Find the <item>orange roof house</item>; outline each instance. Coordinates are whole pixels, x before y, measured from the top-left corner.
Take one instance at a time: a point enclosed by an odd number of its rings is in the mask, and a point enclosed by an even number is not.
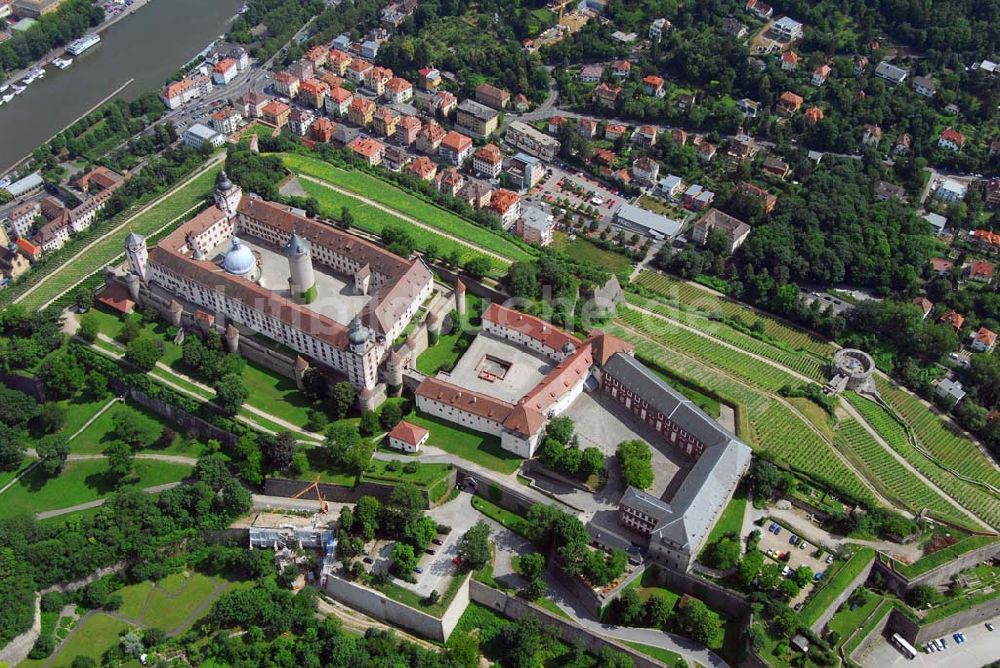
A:
[[[938,322],[942,324],[949,324],[957,332],[961,330],[965,320],[964,316],[953,310],[950,310],[939,318]]]

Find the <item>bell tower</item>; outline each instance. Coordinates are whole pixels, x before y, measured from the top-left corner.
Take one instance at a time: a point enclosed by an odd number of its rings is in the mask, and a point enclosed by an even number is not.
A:
[[[216,204],[224,213],[231,217],[235,216],[237,213],[238,206],[242,198],[242,191],[240,187],[231,182],[224,170],[219,172],[216,182],[216,187],[214,196]]]

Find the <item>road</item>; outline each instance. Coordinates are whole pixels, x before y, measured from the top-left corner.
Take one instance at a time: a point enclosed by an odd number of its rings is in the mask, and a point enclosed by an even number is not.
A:
[[[973,668],[989,664],[1000,658],[1000,630],[989,632],[983,624],[977,624],[962,630],[968,640],[961,644],[956,643],[950,633],[946,637],[948,644],[948,649],[941,652],[927,654],[921,646],[916,648],[920,650],[915,660],[909,660],[883,637],[872,646],[860,659],[860,664],[865,668],[901,668],[905,667],[928,668],[950,668],[954,667]],[[1000,619],[992,619],[993,625],[1000,625]]]

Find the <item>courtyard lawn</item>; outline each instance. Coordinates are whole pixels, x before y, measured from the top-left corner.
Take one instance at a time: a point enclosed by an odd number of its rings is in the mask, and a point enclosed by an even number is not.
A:
[[[78,656],[88,656],[99,663],[103,654],[117,643],[120,633],[127,628],[127,623],[101,612],[96,612],[77,627],[76,631],[55,658],[61,659],[58,663],[53,659],[49,665],[67,665]]]
[[[456,330],[451,333],[441,336],[435,345],[429,347],[417,357],[416,366],[418,371],[428,376],[433,376],[443,369],[448,370],[452,369],[471,344],[475,337],[470,333]]]
[[[513,532],[525,537],[527,532],[527,523],[524,518],[489,501],[479,496],[473,496],[471,501],[473,508]]]
[[[679,599],[680,595],[667,588],[660,586],[656,581],[656,568],[647,568],[643,573],[641,578],[630,584],[629,588],[635,588],[641,600],[644,602],[654,594],[661,596],[665,601],[668,608],[672,610]]]
[[[81,429],[86,422],[90,419],[105,405],[110,401],[111,396],[95,401],[85,394],[67,400],[63,400],[58,403],[66,410],[66,419],[62,431],[67,437],[71,436]]]
[[[830,630],[836,632],[840,637],[839,643],[843,643],[850,635],[854,631],[860,627],[863,623],[875,610],[884,599],[880,596],[869,592],[864,604],[859,606],[852,610],[850,603],[844,603],[842,607],[830,620],[827,625]]]
[[[378,482],[385,482],[393,484],[402,484],[409,483],[422,488],[430,488],[446,477],[452,466],[447,464],[423,463],[401,459],[396,462],[400,465],[393,472],[388,468],[391,462],[373,459],[363,474],[363,479]],[[413,469],[408,473],[407,468]]]
[[[529,261],[536,253],[530,252],[505,234],[484,228],[449,211],[403,190],[388,182],[358,170],[341,169],[315,158],[294,154],[282,154],[282,159],[286,166],[293,171],[317,178],[363,196],[434,227],[449,235],[469,241],[484,249],[515,261]]]
[[[0,496],[0,518],[64,508],[100,499],[116,489],[115,480],[107,472],[107,463],[103,459],[69,461],[57,478],[49,479],[39,467],[23,477],[13,486]],[[191,466],[160,461],[136,459],[134,465],[138,487],[145,488],[181,480],[191,473]]]
[[[487,434],[471,431],[428,415],[412,413],[404,419],[431,431],[426,445],[435,447],[489,469],[510,475],[519,468],[522,461],[521,458],[503,449],[498,438]]]
[[[461,570],[459,573],[451,577],[446,588],[440,593],[440,597],[437,602],[430,605],[425,597],[409,589],[390,581],[375,588],[380,591],[388,597],[398,602],[440,619],[455,597],[463,581],[472,575]]]
[[[745,493],[742,489],[738,489],[726,507],[713,528],[705,544],[710,545],[728,534],[734,534],[742,541],[742,528],[747,499]]]
[[[565,233],[558,231],[554,233],[553,248],[560,251],[577,260],[588,262],[614,273],[631,268],[632,261],[625,255],[611,251],[605,250],[581,236],[571,241]]]

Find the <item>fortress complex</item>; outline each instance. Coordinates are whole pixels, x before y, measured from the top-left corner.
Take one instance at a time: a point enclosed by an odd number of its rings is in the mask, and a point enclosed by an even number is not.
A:
[[[303,215],[289,207],[246,195],[221,172],[216,183],[215,205],[195,216],[149,250],[142,236],[130,233],[125,243],[130,273],[125,279],[135,299],[140,283],[173,299],[172,308],[192,310],[195,321],[233,324],[264,336],[346,376],[361,394],[363,406],[379,381],[378,370],[391,345],[432,292],[434,276],[422,260],[405,259],[357,237]]]

